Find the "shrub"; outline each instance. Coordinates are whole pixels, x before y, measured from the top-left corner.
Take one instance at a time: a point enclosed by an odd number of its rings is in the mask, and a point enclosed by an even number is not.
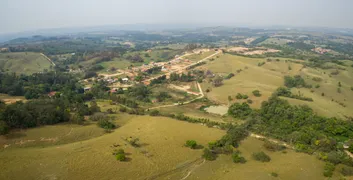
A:
[[[271,176],[276,177],[278,177],[278,174],[275,172],[271,172]]]
[[[216,159],[216,154],[211,151],[210,149],[206,148],[205,148],[203,152],[203,153],[202,157],[209,161],[212,161]]]
[[[117,154],[116,157],[117,160],[120,161],[125,161],[126,159],[126,158],[125,154]]]
[[[122,112],[126,112],[127,110],[127,108],[122,106],[122,107],[119,108],[119,111]]]
[[[257,97],[260,97],[261,95],[260,91],[259,90],[256,90],[252,91],[253,95]]]
[[[153,110],[149,113],[150,115],[151,116],[157,116],[161,113],[157,110]]]
[[[248,104],[252,104],[254,102],[250,99],[248,99],[247,102]]]
[[[246,163],[246,159],[245,158],[241,156],[239,151],[235,152],[234,152],[232,156],[232,159],[234,163],[242,163],[242,164]]]
[[[346,166],[342,168],[341,171],[342,175],[347,176],[353,176],[353,167],[348,167]]]
[[[351,87],[352,92],[353,91],[353,87]]]
[[[335,169],[335,165],[329,162],[328,161],[325,165],[323,175],[326,177],[332,177],[334,169]]]
[[[248,99],[248,95],[242,95],[242,99]]]
[[[109,117],[103,113],[98,113],[100,112],[96,113],[95,113],[88,118],[92,121],[96,121],[105,120],[109,119]]]
[[[269,162],[271,159],[269,156],[262,151],[261,152],[253,153],[252,156],[254,160],[262,162]]]
[[[238,93],[236,96],[236,99],[242,99],[243,95],[242,97],[242,94]]]
[[[196,149],[197,145],[197,142],[194,140],[187,140],[185,144],[186,147],[190,147],[192,149]]]
[[[263,145],[267,150],[272,151],[281,151],[285,149],[286,149],[286,147],[282,145],[279,145],[275,143],[271,142],[267,140],[266,140]]]
[[[316,88],[320,88],[320,85],[318,84],[314,87]]]
[[[109,130],[116,128],[116,125],[111,122],[110,121],[106,119],[101,119],[103,120],[99,120],[97,124],[98,124],[98,126],[104,129]]]
[[[5,121],[0,120],[0,135],[3,135],[8,133],[9,131],[9,127]]]

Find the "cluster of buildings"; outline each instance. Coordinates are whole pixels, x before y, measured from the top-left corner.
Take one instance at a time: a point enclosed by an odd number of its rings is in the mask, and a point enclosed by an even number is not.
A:
[[[322,47],[318,47],[311,50],[317,53],[322,54],[323,54],[327,53],[331,51],[330,49],[320,48]]]

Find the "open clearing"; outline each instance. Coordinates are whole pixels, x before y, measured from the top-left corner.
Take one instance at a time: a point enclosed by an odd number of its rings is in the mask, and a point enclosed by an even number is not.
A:
[[[16,52],[12,53],[0,53],[0,68],[4,70],[5,71],[14,72],[18,74],[31,74],[37,72],[43,72],[45,68],[46,69],[50,69],[51,64],[44,56],[39,53],[29,52]]]
[[[0,153],[0,157],[1,161],[0,166],[2,170],[0,179],[98,179],[132,179],[161,178],[178,169],[192,164],[200,159],[203,150],[194,150],[182,146],[186,140],[193,139],[200,144],[205,146],[209,142],[220,138],[225,132],[214,128],[209,128],[196,124],[192,124],[167,118],[145,116],[133,117],[125,125],[108,134],[84,141],[47,147],[9,148],[3,149]],[[129,159],[127,162],[118,162],[112,154],[113,150],[120,148],[124,149]],[[140,147],[135,148],[126,143],[123,139],[132,136],[140,139]],[[178,177],[183,177],[185,172],[182,172]],[[114,149],[113,144],[120,145]]]
[[[16,103],[14,102],[21,101],[26,101],[25,97],[23,96],[11,96],[7,94],[4,94],[0,93],[0,100],[6,103],[7,104]]]
[[[302,66],[301,64],[291,63],[292,70],[288,72],[287,70],[290,63],[286,63],[285,61],[275,61],[267,62],[266,59],[256,58],[249,58],[240,56],[236,56],[228,54],[224,54],[217,59],[208,63],[201,68],[209,70],[213,73],[225,76],[229,74],[234,72],[235,76],[228,80],[224,80],[222,86],[218,87],[213,87],[209,82],[202,82],[202,90],[210,89],[209,93],[204,92],[206,96],[212,100],[222,104],[228,104],[228,96],[231,96],[234,100],[230,103],[246,101],[244,100],[235,100],[236,93],[247,94],[253,102],[252,107],[259,108],[262,102],[268,98],[278,87],[283,86],[283,77],[286,75],[298,74]],[[262,95],[261,97],[256,97],[252,95],[252,91],[258,89]],[[262,62],[266,62],[262,67],[257,65]],[[241,68],[241,72],[237,72]]]

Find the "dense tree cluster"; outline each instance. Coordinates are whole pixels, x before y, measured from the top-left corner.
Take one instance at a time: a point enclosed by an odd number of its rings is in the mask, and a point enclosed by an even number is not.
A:
[[[38,73],[30,75],[25,75],[7,74],[0,73],[0,93],[5,93],[14,96],[22,96],[24,95],[27,99],[31,99],[40,97],[41,95],[46,94],[52,91],[70,91],[83,92],[83,88],[77,81],[77,79],[69,74],[58,72],[46,72],[42,73]]]
[[[287,88],[283,87],[279,87],[276,91],[275,94],[278,96],[280,96],[292,98],[306,101],[313,101],[313,99],[309,97],[305,97],[301,94],[298,95],[292,94],[291,90]]]
[[[186,74],[182,73],[182,74],[172,73],[170,75],[170,81],[178,81],[185,82],[189,82],[194,80],[194,78],[191,74],[191,72],[189,72]]]
[[[298,75],[297,75],[293,77],[289,76],[285,76],[284,79],[285,80],[284,85],[289,88],[298,87],[308,87],[308,85],[307,85],[302,77]]]

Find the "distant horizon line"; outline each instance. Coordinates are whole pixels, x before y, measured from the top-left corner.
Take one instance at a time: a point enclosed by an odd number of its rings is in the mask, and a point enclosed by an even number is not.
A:
[[[157,29],[161,30],[166,29],[164,30],[183,28],[196,28],[219,27],[239,28],[260,29],[275,28],[284,29],[288,28],[299,29],[318,29],[347,30],[353,30],[353,28],[343,27],[336,27],[318,26],[314,26],[282,25],[275,25],[277,24],[269,25],[258,25],[247,23],[230,23],[226,24],[202,23],[197,24],[193,23],[135,23],[131,24],[114,24],[96,25],[72,26],[58,27],[54,27],[34,29],[24,30],[20,31],[6,32],[0,32],[0,35],[6,35],[26,33],[42,32],[60,30],[75,30],[86,28],[92,29],[97,28],[108,27],[112,28],[113,27],[117,28],[118,27],[130,26],[130,28],[133,26],[150,26],[150,28],[153,26],[166,26],[162,28],[160,27]],[[175,26],[173,27],[166,27],[168,26]],[[120,30],[119,28],[115,30]],[[144,27],[147,28],[149,27]]]

